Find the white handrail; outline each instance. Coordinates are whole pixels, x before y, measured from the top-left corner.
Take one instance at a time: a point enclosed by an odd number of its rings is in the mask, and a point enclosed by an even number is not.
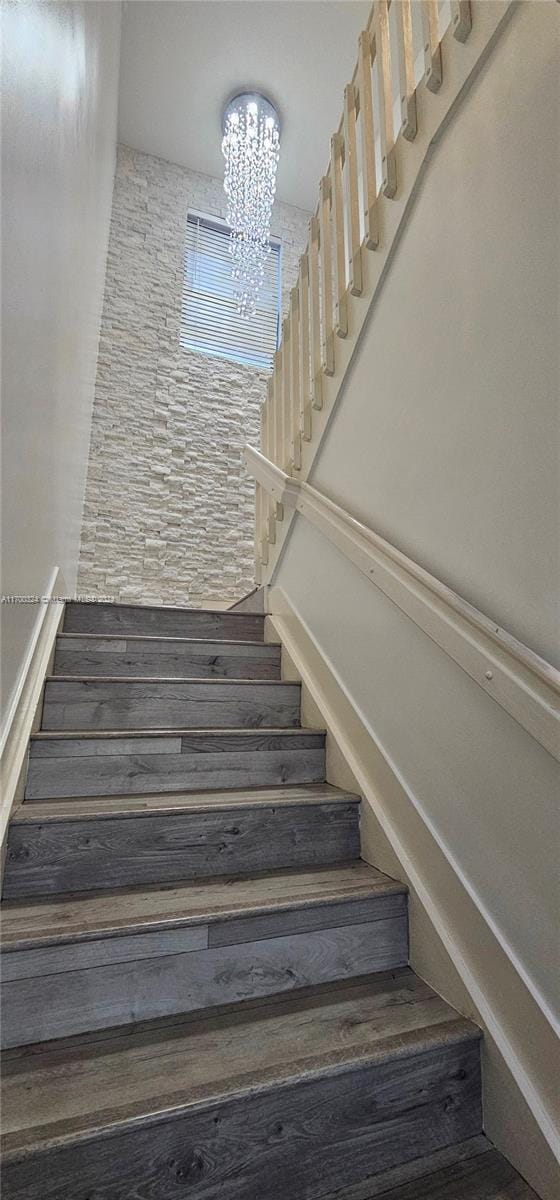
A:
[[[290,477],[253,448],[246,447],[244,453],[246,467],[262,489],[288,510],[299,513],[307,519],[376,586],[442,649],[490,696],[537,740],[547,751],[560,761],[560,672],[418,564],[308,483]]]
[[[343,117],[331,140],[329,166],[320,182],[318,206],[311,219],[309,243],[300,260],[299,275],[288,315],[283,323],[283,339],[275,357],[262,428],[261,448],[279,467],[306,479],[342,386],[363,325],[381,287],[415,197],[432,148],[488,56],[515,5],[515,0],[451,0],[451,21],[442,36],[434,0],[374,0],[366,29],[360,34],[358,63],[345,92]],[[273,568],[285,535],[281,500],[273,512],[261,499],[257,482],[255,556],[257,582],[266,581]],[[423,58],[412,61],[413,25],[419,21],[425,33]],[[400,88],[393,104],[393,79]],[[401,127],[395,139],[395,123]]]

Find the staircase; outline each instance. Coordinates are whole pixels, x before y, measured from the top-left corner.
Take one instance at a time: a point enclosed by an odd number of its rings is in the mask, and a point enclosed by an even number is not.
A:
[[[360,860],[359,797],[325,784],[325,733],[300,727],[299,684],[280,680],[280,647],[264,643],[264,616],[241,611],[215,612],[69,603],[45,694],[41,728],[31,740],[26,798],[11,820],[5,873],[2,935],[4,1200],[369,1200],[382,1194],[389,1200],[529,1200],[534,1194],[482,1135],[479,1030],[446,1004],[408,968],[407,889]]]

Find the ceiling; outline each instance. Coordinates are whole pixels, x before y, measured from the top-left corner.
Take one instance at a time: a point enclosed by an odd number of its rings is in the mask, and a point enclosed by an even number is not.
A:
[[[277,184],[278,199],[309,210],[316,205],[318,181],[328,162],[330,136],[340,120],[344,87],[352,75],[357,55],[357,39],[369,16],[370,0],[157,0],[130,0],[124,5],[119,108],[119,140],[132,147],[216,177],[223,175],[223,158],[220,150],[222,109],[226,100],[240,87],[263,91],[276,103],[282,118],[281,152]]]

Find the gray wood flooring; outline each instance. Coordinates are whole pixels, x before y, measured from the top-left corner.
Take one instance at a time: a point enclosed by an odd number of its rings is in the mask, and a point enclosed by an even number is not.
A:
[[[63,634],[58,637],[53,670],[55,675],[84,676],[127,676],[200,678],[227,677],[238,679],[261,678],[280,679],[280,645],[246,642],[232,642],[169,638],[105,636]]]
[[[229,730],[222,732],[212,730],[195,732],[178,730],[155,733],[129,731],[125,734],[87,737],[74,734],[67,737],[41,733],[31,739],[26,798],[37,798],[122,794],[160,791],[235,789],[322,782],[325,774],[324,734],[319,731],[294,729],[278,731]]]
[[[245,727],[253,729],[264,727],[280,728],[298,726],[300,713],[300,684],[279,681],[253,680],[110,679],[98,678],[80,680],[56,677],[46,682],[41,726],[45,730],[108,730],[194,728],[211,729]]]
[[[113,633],[128,635],[136,634],[163,637],[185,637],[239,640],[264,641],[264,615],[232,611],[184,610],[177,608],[95,603],[90,604],[68,603],[65,611],[64,632],[104,634]]]
[[[350,984],[309,989],[282,1001],[248,1002],[199,1019],[145,1026],[137,1033],[100,1035],[55,1047],[7,1053],[4,1074],[6,1125],[4,1184],[11,1198],[62,1200],[72,1180],[74,1200],[85,1200],[88,1195],[113,1198],[151,1192],[164,1200],[177,1195],[177,1165],[181,1184],[195,1200],[217,1193],[235,1200],[321,1196],[327,1179],[339,1186],[361,1178],[373,1158],[380,1172],[406,1159],[475,1135],[481,1126],[478,1033],[406,968]],[[100,1117],[110,1137],[96,1140]]]
[[[15,811],[12,819],[15,824],[51,820],[74,819],[78,816],[94,816],[108,812],[114,815],[146,812],[201,811],[246,807],[259,807],[263,802],[283,807],[323,803],[346,803],[350,800],[359,804],[359,796],[323,783],[260,788],[201,791],[182,791],[172,792],[91,796],[53,797],[42,800],[27,797],[25,803]]]
[[[360,1183],[323,1195],[320,1200],[426,1200],[538,1200],[535,1193],[482,1134],[397,1166]]]
[[[359,857],[359,816],[357,803],[277,807],[264,802],[258,807],[215,811],[152,813],[114,818],[108,812],[89,820],[12,823],[9,832],[3,895],[8,898],[196,878],[201,876],[249,873],[257,861],[261,870],[344,862]]]
[[[406,895],[403,886],[358,862],[355,867],[262,875],[246,879],[227,878],[206,884],[154,889],[151,893],[116,891],[26,906],[8,905],[3,926],[2,962],[3,1045],[18,1045],[124,1023],[286,990],[406,964],[408,955]]]
[[[319,928],[282,933],[277,927],[269,938],[262,928],[237,930],[235,944],[228,944],[228,930],[212,926],[212,941],[223,932],[225,944],[199,946],[197,942],[208,940],[208,926],[159,933],[154,951],[151,934],[125,939],[122,961],[95,961],[92,951],[116,960],[122,938],[110,938],[104,946],[89,942],[75,955],[68,946],[51,951],[19,952],[15,965],[8,962],[8,977],[2,983],[6,1015],[2,1025],[2,1045],[21,1045],[171,1014],[210,1008],[219,1004],[286,992],[312,984],[363,975],[407,963],[408,954],[406,910],[385,916],[375,911],[375,902],[362,903],[361,922],[344,924],[344,913],[314,912],[314,922]],[[287,929],[299,923],[293,918],[282,922]],[[34,955],[31,965],[20,961]],[[334,928],[329,925],[330,917],[338,922]],[[8,979],[17,971],[21,978]]]
[[[501,1154],[490,1147],[487,1152],[467,1161],[453,1163],[427,1176],[402,1185],[383,1193],[384,1200],[538,1200],[535,1193]],[[374,1200],[380,1193],[376,1190],[367,1194],[364,1200]]]
[[[99,1089],[111,1124],[120,1123],[125,1113],[133,1112],[139,1099],[151,1106],[149,1120],[157,1120],[163,1096],[188,1106],[220,1093],[235,1094],[241,1089],[251,1092],[265,1080],[288,1081],[304,1062],[307,1075],[323,1068],[325,1049],[334,1066],[367,1058],[403,1057],[402,1039],[406,1037],[419,1054],[429,1049],[440,1036],[442,1041],[477,1041],[480,1033],[407,967],[374,975],[367,979],[306,989],[289,997],[231,1005],[216,1014],[153,1023],[133,1032],[113,1030],[93,1039],[84,1036],[59,1045],[12,1051],[4,1056],[7,1150],[17,1149],[24,1130],[33,1129],[38,1142],[51,1141],[45,1125],[57,1127],[62,1119],[71,1123],[72,1134],[83,1134],[95,1126]],[[33,1093],[28,1096],[30,1077],[36,1079]],[[82,1063],[79,1075],[74,1063]]]
[[[4,1119],[3,1200],[266,1200],[532,1200],[532,1192],[482,1136],[479,1032],[408,969],[407,888],[360,860],[359,797],[326,784],[325,732],[300,728],[300,687],[280,680],[280,647],[264,643],[264,614],[69,603],[44,699],[41,730],[31,738],[25,801],[10,820],[2,912],[2,1108]]]
[[[5,901],[2,908],[1,946],[3,950],[34,949],[114,935],[133,934],[201,923],[240,922],[262,918],[271,922],[275,916],[301,910],[311,918],[316,908],[337,907],[349,900],[353,907],[362,900],[406,895],[405,886],[359,860],[344,865],[257,872],[249,876],[227,876],[177,883],[71,894],[36,900]]]

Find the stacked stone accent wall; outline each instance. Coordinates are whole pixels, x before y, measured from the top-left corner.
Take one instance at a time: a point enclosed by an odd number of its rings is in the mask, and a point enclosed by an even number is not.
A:
[[[187,212],[190,207],[211,215],[226,216],[222,182],[121,146],[118,151],[83,523],[78,591],[125,601],[196,606],[237,600],[254,585],[254,487],[243,471],[240,454],[245,443],[257,443],[260,405],[267,391],[265,371],[185,350],[179,342]],[[306,243],[309,213],[276,203],[271,231],[282,240],[283,311],[297,274],[298,259]]]

